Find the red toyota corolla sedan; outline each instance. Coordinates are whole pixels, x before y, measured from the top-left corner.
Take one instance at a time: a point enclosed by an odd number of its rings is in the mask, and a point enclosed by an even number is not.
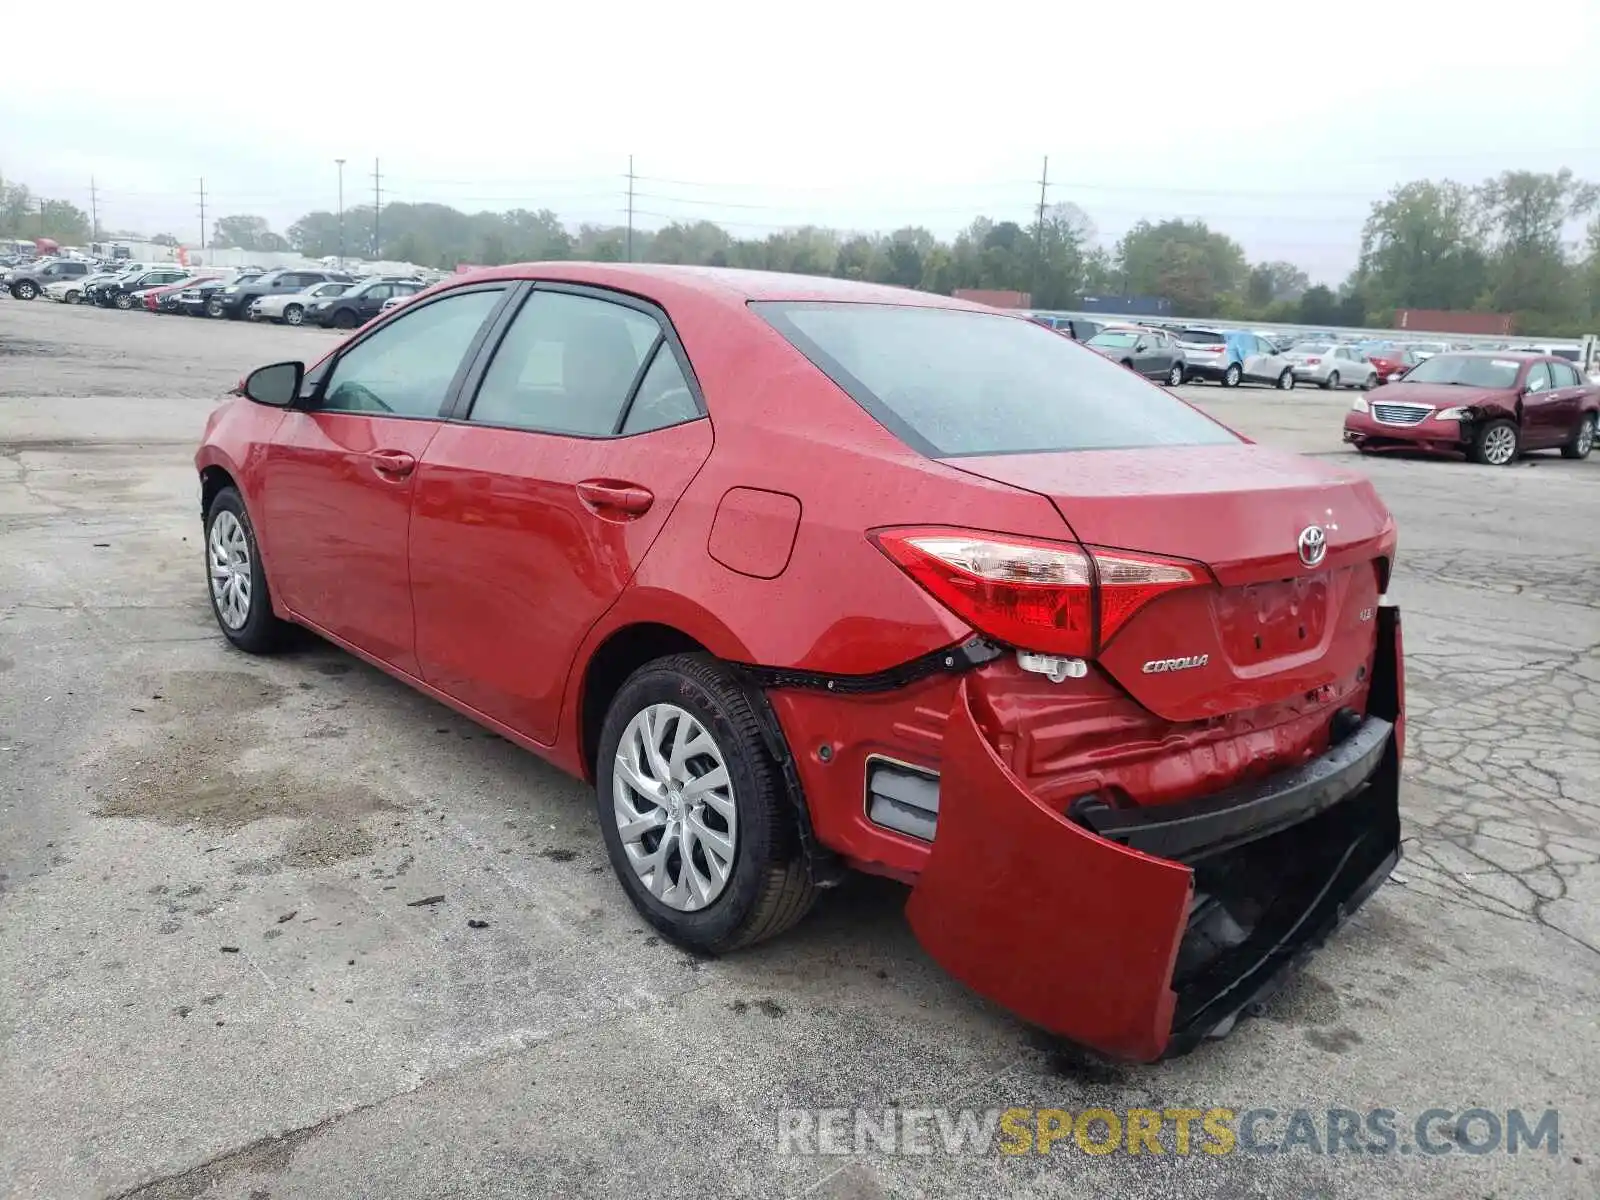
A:
[[[906,881],[910,924],[931,955],[967,984],[1041,1027],[1113,1055],[1150,1060],[1223,1033],[1378,886],[1399,858],[1398,775],[1404,735],[1399,613],[1383,601],[1396,549],[1395,523],[1363,476],[1260,447],[1101,356],[1027,320],[939,296],[817,278],[669,266],[540,263],[457,276],[359,330],[319,363],[260,367],[210,419],[198,457],[210,596],[223,634],[241,650],[266,652],[299,623],[595,785],[601,833],[622,887],[647,920],[683,946],[721,953],[785,930],[849,867]]]

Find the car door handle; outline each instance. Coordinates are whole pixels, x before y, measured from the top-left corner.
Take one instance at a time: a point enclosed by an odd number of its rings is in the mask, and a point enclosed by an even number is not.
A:
[[[398,478],[409,476],[415,469],[417,461],[415,457],[407,452],[395,450],[379,450],[371,452],[367,456],[375,471],[383,475]]]
[[[640,515],[648,511],[654,500],[653,494],[647,489],[635,484],[610,480],[591,479],[577,483],[576,489],[581,499],[591,508],[599,512],[611,511],[631,515]]]

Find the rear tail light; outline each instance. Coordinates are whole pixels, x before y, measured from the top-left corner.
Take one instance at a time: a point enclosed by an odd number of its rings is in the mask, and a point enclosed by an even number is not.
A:
[[[1204,568],[1155,556],[995,534],[938,528],[876,530],[871,536],[879,548],[939,602],[983,634],[1020,649],[1078,657],[1093,657],[1140,608],[1164,593],[1206,583]]]
[[[1320,363],[1320,357],[1309,357],[1304,360],[1306,364],[1311,365]]]
[[[1224,352],[1226,348],[1225,345],[1218,344],[1204,347],[1205,351],[1212,353],[1220,353]]]

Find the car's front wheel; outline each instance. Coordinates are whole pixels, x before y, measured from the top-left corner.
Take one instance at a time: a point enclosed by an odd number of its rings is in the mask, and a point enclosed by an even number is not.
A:
[[[331,322],[333,328],[343,330],[353,329],[358,325],[357,313],[347,309],[341,309],[333,314]]]
[[[302,305],[292,304],[285,307],[282,316],[283,322],[294,327],[302,324],[304,319],[304,310]]]
[[[207,301],[205,312],[209,317],[216,318],[220,318],[226,315],[226,309],[221,299],[213,298]]]
[[[1473,456],[1480,463],[1493,466],[1508,466],[1515,460],[1519,452],[1520,438],[1517,425],[1507,418],[1488,422],[1477,431],[1473,444]]]
[[[1340,384],[1340,377],[1338,371],[1333,371],[1328,376],[1322,385],[1324,390],[1335,390],[1339,388]]]
[[[135,299],[130,293],[124,292],[117,293],[114,303],[116,308],[123,311],[131,310],[135,305]]]
[[[225,487],[216,494],[206,514],[205,537],[208,592],[219,628],[233,645],[252,654],[269,653],[281,645],[288,626],[273,613],[269,590],[254,531],[240,494],[235,487]]]
[[[21,280],[11,288],[12,296],[21,300],[33,300],[38,296],[39,292],[38,286],[30,280]]]
[[[1570,459],[1584,459],[1589,455],[1595,442],[1597,418],[1595,414],[1587,414],[1582,419],[1571,440],[1560,449],[1563,457]]]
[[[721,953],[771,937],[803,918],[816,894],[800,845],[794,799],[763,735],[751,696],[729,669],[705,654],[683,654],[655,660],[632,674],[613,700],[603,726],[596,763],[598,811],[608,855],[624,890],[646,920],[673,941],[700,952]]]

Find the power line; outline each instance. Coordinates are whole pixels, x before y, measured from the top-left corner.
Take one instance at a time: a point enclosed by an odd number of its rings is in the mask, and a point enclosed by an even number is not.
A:
[[[633,262],[633,226],[634,222],[635,184],[634,161],[631,153],[628,160],[627,219],[626,254],[626,261]]]

